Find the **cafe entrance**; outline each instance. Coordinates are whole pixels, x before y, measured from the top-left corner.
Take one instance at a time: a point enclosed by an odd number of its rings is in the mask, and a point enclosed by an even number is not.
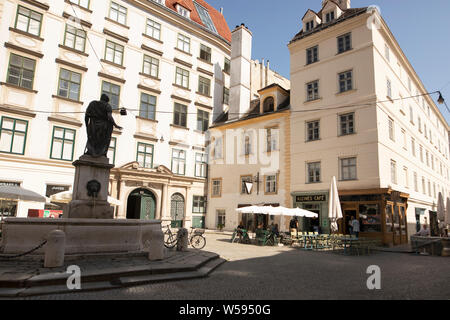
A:
[[[320,228],[321,233],[330,233],[330,226],[328,216],[328,191],[320,191],[318,192],[294,192],[291,194],[293,197],[293,208],[298,207],[318,214],[318,218],[305,218],[303,217],[299,218],[299,231],[303,231],[310,232],[315,230],[315,226]]]

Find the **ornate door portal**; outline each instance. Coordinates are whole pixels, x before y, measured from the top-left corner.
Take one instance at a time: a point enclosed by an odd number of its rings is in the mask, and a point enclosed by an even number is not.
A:
[[[133,191],[128,198],[127,209],[127,219],[155,220],[156,214],[156,201],[155,197],[152,192],[145,189],[138,189]]]

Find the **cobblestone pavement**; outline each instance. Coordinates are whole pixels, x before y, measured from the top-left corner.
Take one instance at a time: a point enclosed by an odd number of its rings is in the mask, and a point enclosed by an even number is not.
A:
[[[382,252],[367,256],[344,256],[330,252],[313,252],[285,247],[259,247],[252,245],[230,244],[228,235],[207,234],[207,245],[205,250],[218,253],[228,261],[211,274],[209,278],[146,285],[105,291],[79,293],[32,297],[28,299],[143,299],[158,300],[162,299],[179,300],[286,300],[311,299],[450,299],[450,258],[423,256],[408,254]],[[366,270],[369,265],[378,265],[381,269],[381,290],[368,290],[366,285],[367,277]]]

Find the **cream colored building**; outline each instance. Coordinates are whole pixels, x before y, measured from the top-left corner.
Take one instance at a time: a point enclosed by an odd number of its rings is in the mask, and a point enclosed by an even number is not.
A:
[[[122,203],[116,210],[116,218],[155,218],[191,226],[203,226],[206,209],[206,168],[205,133],[211,121],[214,109],[223,109],[224,91],[229,85],[230,31],[222,14],[202,0],[129,1],[115,0],[90,1],[84,0],[49,1],[30,1],[7,0],[0,2],[0,31],[2,35],[0,57],[3,67],[0,72],[0,183],[14,184],[46,196],[72,188],[74,172],[73,162],[83,154],[86,138],[83,112],[90,101],[99,99],[102,91],[110,96],[116,122],[125,129],[114,132],[109,157],[116,167],[111,173],[110,195]],[[22,217],[27,216],[29,208],[44,209],[44,203],[21,202],[4,204],[3,213]],[[127,115],[122,117],[117,109],[127,108]]]
[[[303,19],[303,28],[292,40],[288,46],[291,54],[291,134],[292,138],[291,153],[291,184],[292,204],[320,213],[320,224],[324,231],[330,230],[327,215],[329,186],[332,177],[336,175],[345,219],[340,229],[347,233],[346,226],[352,215],[360,219],[363,235],[382,239],[386,243],[400,244],[407,241],[408,236],[415,233],[418,225],[433,218],[439,191],[447,198],[450,193],[448,147],[448,125],[396,40],[394,36],[378,11],[372,8],[350,8],[350,0],[336,1],[322,1],[321,11],[308,10]]]

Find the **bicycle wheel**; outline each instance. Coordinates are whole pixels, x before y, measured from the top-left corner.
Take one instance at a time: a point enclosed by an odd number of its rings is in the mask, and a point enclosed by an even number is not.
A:
[[[193,247],[197,249],[202,249],[204,248],[206,244],[206,240],[203,236],[199,235],[195,235],[191,238],[191,242],[190,240],[192,247]]]
[[[274,246],[274,238],[272,237],[268,238],[266,241],[266,245],[270,246]]]
[[[173,234],[167,230],[164,234],[164,246],[169,249],[170,249],[174,248],[177,242],[177,240],[176,235]]]

